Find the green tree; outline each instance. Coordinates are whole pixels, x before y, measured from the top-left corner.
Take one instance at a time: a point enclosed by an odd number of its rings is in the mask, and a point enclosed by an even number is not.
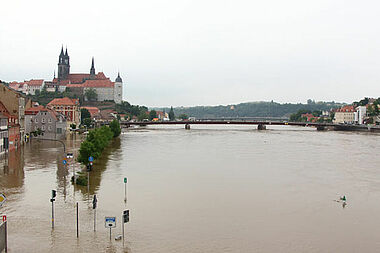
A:
[[[148,117],[147,113],[143,111],[144,112],[142,112],[137,116],[138,120],[139,121],[143,121],[144,119],[148,119]]]
[[[81,123],[83,124],[84,119],[86,119],[91,118],[91,114],[90,113],[87,109],[83,108],[79,111],[81,111]]]
[[[109,126],[111,130],[113,133],[113,137],[116,137],[120,135],[121,131],[120,125],[118,120],[113,120],[110,124]]]
[[[183,120],[187,120],[188,119],[188,115],[186,114],[181,114],[177,117]]]
[[[155,110],[151,110],[149,113],[149,120],[152,120],[157,117],[157,112]]]
[[[97,152],[94,144],[90,142],[85,140],[85,141],[81,143],[79,151],[78,161],[84,164],[85,164],[88,162],[88,158],[91,156],[95,156],[95,155]]]
[[[169,119],[172,120],[170,121],[175,120],[175,116],[173,107],[171,107],[169,114]]]
[[[85,118],[82,122],[82,124],[86,126],[88,128],[90,128],[92,125],[93,121],[89,118]]]
[[[88,101],[97,101],[98,95],[96,92],[97,91],[93,88],[89,88],[91,89],[87,89],[84,94]]]

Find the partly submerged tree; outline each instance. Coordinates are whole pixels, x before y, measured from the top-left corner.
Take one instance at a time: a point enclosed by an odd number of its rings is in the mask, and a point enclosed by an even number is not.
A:
[[[120,125],[118,120],[113,120],[110,124],[109,126],[111,130],[113,133],[113,137],[116,137],[120,135],[121,131]]]
[[[175,120],[175,116],[173,107],[171,107],[169,114],[169,119],[171,120]]]

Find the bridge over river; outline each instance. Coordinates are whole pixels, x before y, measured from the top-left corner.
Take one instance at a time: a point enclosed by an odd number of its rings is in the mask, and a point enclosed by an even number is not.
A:
[[[323,123],[301,122],[274,121],[262,121],[240,120],[198,120],[194,121],[146,121],[140,122],[121,121],[120,124],[124,127],[138,126],[159,125],[184,125],[185,129],[190,129],[190,125],[257,125],[257,130],[265,130],[267,125],[286,126],[314,127],[318,130],[324,130],[347,131],[375,131],[380,132],[380,128],[375,126],[355,125],[343,124]]]

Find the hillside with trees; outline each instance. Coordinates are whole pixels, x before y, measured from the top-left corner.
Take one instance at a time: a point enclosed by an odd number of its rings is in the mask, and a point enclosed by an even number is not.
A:
[[[297,104],[285,103],[283,104],[271,101],[272,102],[256,102],[242,103],[234,105],[205,106],[187,107],[178,107],[174,108],[175,115],[177,116],[182,114],[199,119],[212,118],[220,118],[224,117],[228,118],[241,117],[290,117],[290,115],[301,110],[310,111],[328,111],[335,108],[341,107],[343,103],[327,102],[316,102],[309,99],[306,104],[299,103]],[[171,108],[155,108],[153,109],[160,110],[170,111]]]

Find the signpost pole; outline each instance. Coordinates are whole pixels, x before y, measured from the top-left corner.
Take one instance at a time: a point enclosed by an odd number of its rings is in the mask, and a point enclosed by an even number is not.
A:
[[[77,227],[76,225],[77,231],[77,238],[79,238],[79,224],[78,209],[78,201],[76,204],[76,221],[77,225],[76,223]]]
[[[54,230],[54,201],[51,201],[52,205],[52,227]]]
[[[112,240],[111,237],[111,226],[110,229],[110,242]]]
[[[94,209],[94,233],[96,230],[96,209]]]
[[[122,227],[122,234],[123,246],[124,248],[124,215],[122,215],[121,223]]]
[[[56,195],[56,191],[54,190],[52,190],[52,198],[50,200],[52,204],[52,229],[54,229],[54,203]]]
[[[127,177],[124,178],[125,192],[124,190],[125,193],[125,195],[124,202],[128,201],[127,200]]]

